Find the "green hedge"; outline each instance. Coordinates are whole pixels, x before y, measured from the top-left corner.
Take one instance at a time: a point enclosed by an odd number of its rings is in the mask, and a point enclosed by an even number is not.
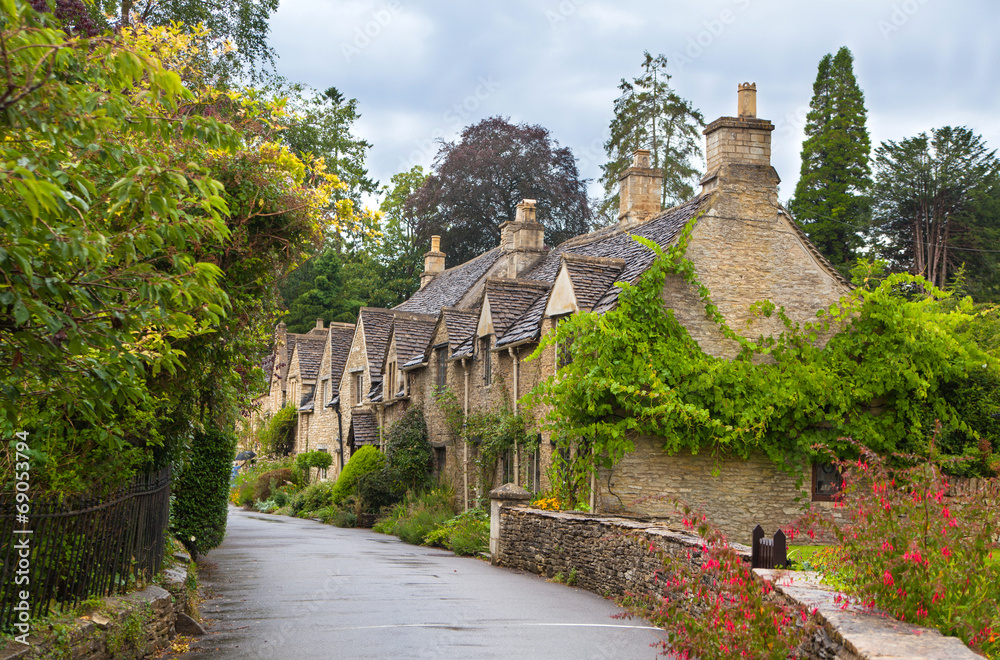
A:
[[[340,503],[354,492],[359,479],[364,475],[374,471],[384,469],[385,463],[385,456],[375,446],[365,445],[353,453],[336,482],[332,492],[334,503]]]
[[[189,462],[182,469],[174,483],[175,499],[172,510],[172,531],[190,553],[193,558],[219,545],[223,539],[226,527],[230,476],[237,440],[234,433],[211,429],[203,433],[196,433],[193,437]]]

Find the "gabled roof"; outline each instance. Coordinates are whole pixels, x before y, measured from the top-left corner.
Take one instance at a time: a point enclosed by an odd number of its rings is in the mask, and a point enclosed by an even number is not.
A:
[[[314,397],[316,390],[315,384],[301,397],[298,409],[301,412],[312,412],[314,409]]]
[[[489,299],[491,313],[494,332],[497,338],[501,338],[514,322],[521,317],[530,306],[547,292],[551,283],[524,279],[489,278],[486,283],[484,300]]]
[[[299,377],[302,379],[314,379],[318,377],[319,372],[325,347],[325,337],[317,336],[301,336],[296,343],[296,350],[298,354],[299,366]]]
[[[591,310],[625,268],[625,261],[621,259],[615,259],[603,257],[594,257],[579,255],[567,252],[563,254],[563,260],[568,274],[572,283],[577,302],[580,308]]]
[[[371,411],[365,410],[357,410],[352,413],[349,433],[353,440],[355,446],[367,444],[375,445],[379,445],[378,428],[375,416]]]
[[[329,334],[331,349],[330,374],[331,381],[334,385],[331,391],[336,391],[342,377],[344,368],[350,353],[355,328],[354,324],[338,324],[330,323]]]
[[[455,306],[469,290],[482,278],[504,253],[499,246],[471,260],[440,273],[434,279],[403,303],[393,309],[397,310],[425,314],[437,314],[442,308]]]
[[[478,322],[479,312],[475,310],[465,310],[453,308],[446,308],[441,311],[447,332],[450,350],[453,355],[465,340],[473,336]]]
[[[647,222],[626,230],[616,225],[570,239],[562,243],[525,274],[525,278],[550,283],[554,281],[563,261],[563,254],[624,260],[624,268],[613,278],[595,275],[591,284],[586,287],[596,299],[592,311],[603,312],[616,307],[619,288],[612,285],[620,281],[634,283],[655,259],[655,253],[633,239],[633,235],[647,238],[664,247],[672,243],[688,221],[695,217],[707,203],[709,196],[701,196],[691,201],[664,211]],[[496,343],[501,346],[538,339],[545,308],[545,297],[535,301]],[[605,281],[608,285],[603,292],[596,291]]]
[[[417,357],[422,358],[433,333],[438,320],[437,316],[419,314],[407,314],[396,311],[391,335],[395,338],[397,363],[401,365]],[[388,344],[386,350],[388,354]]]
[[[364,333],[370,374],[380,373],[385,351],[393,321],[393,312],[387,309],[364,307],[360,310],[358,323],[362,326]]]

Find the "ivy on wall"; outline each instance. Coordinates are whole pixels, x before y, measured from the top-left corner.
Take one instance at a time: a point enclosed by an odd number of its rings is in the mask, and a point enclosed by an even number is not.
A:
[[[815,323],[795,324],[772,302],[762,301],[751,306],[754,318],[780,318],[784,331],[777,336],[746,339],[727,325],[685,253],[696,218],[687,225],[676,244],[665,249],[645,239],[635,238],[658,255],[655,262],[634,286],[622,282],[618,308],[601,315],[585,312],[574,315],[545,336],[530,360],[554,345],[569,351],[570,361],[526,396],[524,402],[549,409],[543,423],[564,455],[585,443],[590,450],[573,452],[572,465],[582,476],[598,465],[609,469],[635,448],[636,435],[660,437],[665,452],[710,452],[715,456],[747,457],[758,451],[789,470],[824,444],[844,456],[852,450],[843,438],[850,435],[882,454],[897,451],[926,454],[935,420],[976,444],[984,471],[1000,467],[991,445],[997,430],[977,424],[951,392],[970,381],[1000,384],[1000,361],[976,342],[969,332],[978,320],[970,299],[958,300],[919,277],[900,273],[882,277],[872,265],[861,264],[854,272],[856,288],[834,305],[818,312]],[[667,278],[680,278],[698,291],[707,317],[740,351],[732,360],[706,354],[660,298]]]

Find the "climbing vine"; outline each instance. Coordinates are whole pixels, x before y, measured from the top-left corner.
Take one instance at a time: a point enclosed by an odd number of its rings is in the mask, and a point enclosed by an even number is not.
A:
[[[856,269],[856,288],[809,323],[796,325],[773,303],[761,300],[750,308],[756,318],[776,316],[785,329],[777,336],[746,339],[729,328],[685,254],[694,220],[682,232],[677,243],[664,249],[643,238],[635,239],[656,253],[656,260],[635,285],[620,283],[619,307],[602,315],[584,312],[574,315],[545,336],[530,360],[554,345],[569,351],[570,361],[526,396],[526,403],[549,408],[543,423],[565,457],[569,448],[586,444],[590,450],[573,452],[572,467],[582,475],[597,465],[609,468],[634,449],[637,435],[657,436],[668,453],[688,452],[745,457],[761,451],[781,467],[791,468],[823,443],[844,454],[852,448],[838,439],[851,435],[882,454],[894,451],[921,452],[935,420],[980,442],[986,429],[972,427],[961,405],[945,396],[952,387],[973,377],[999,383],[1000,361],[977,345],[965,329],[976,316],[969,299],[958,300],[919,277],[904,274],[878,275],[870,264]],[[660,298],[667,278],[679,278],[698,291],[708,319],[739,348],[734,360],[706,354]]]
[[[499,389],[503,396],[500,405],[491,409],[471,411],[466,416],[455,394],[448,388],[437,394],[437,402],[445,416],[449,429],[455,437],[463,437],[475,445],[474,462],[479,493],[487,493],[495,485],[500,458],[507,452],[517,447],[533,449],[537,443],[537,436],[528,433],[528,420],[523,412],[514,412],[505,387],[501,381]]]

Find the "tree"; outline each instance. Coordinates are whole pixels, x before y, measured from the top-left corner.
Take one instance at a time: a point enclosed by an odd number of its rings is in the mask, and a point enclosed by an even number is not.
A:
[[[613,118],[610,125],[610,137],[604,146],[610,161],[601,167],[604,173],[601,179],[606,195],[604,206],[614,212],[618,207],[618,177],[632,163],[634,150],[647,149],[651,152],[653,168],[663,169],[662,199],[666,205],[668,201],[679,203],[693,197],[695,178],[700,172],[693,162],[701,155],[700,130],[705,124],[702,114],[687,101],[681,98],[669,85],[670,76],[666,73],[667,59],[663,54],[653,57],[647,50],[642,64],[643,74],[631,81],[622,79],[619,88],[622,93],[615,101]]]
[[[885,141],[876,151],[876,176],[873,225],[873,246],[894,266],[924,277],[943,289],[948,282],[948,275],[971,253],[960,249],[962,245],[982,245],[982,239],[996,233],[995,214],[971,215],[977,211],[985,211],[992,195],[996,195],[997,177],[1000,167],[994,151],[989,150],[980,137],[967,128],[946,126],[899,142]]]
[[[801,173],[790,208],[811,241],[833,264],[846,273],[855,262],[857,249],[863,244],[859,229],[866,225],[869,213],[870,169],[870,140],[866,125],[867,113],[862,92],[853,73],[853,56],[848,48],[842,47],[835,56],[826,55],[820,60],[805,131],[806,138],[803,143]]]
[[[492,117],[464,129],[459,142],[443,142],[434,162],[433,172],[426,181],[406,202],[408,211],[421,220],[417,238],[418,245],[427,245],[432,234],[442,235],[450,265],[461,263],[499,245],[501,223],[515,220],[516,206],[525,198],[537,200],[537,219],[545,228],[545,241],[554,244],[589,230],[591,215],[586,196],[585,181],[581,180],[572,153],[551,138],[548,130],[538,125],[512,124],[504,117]]]

